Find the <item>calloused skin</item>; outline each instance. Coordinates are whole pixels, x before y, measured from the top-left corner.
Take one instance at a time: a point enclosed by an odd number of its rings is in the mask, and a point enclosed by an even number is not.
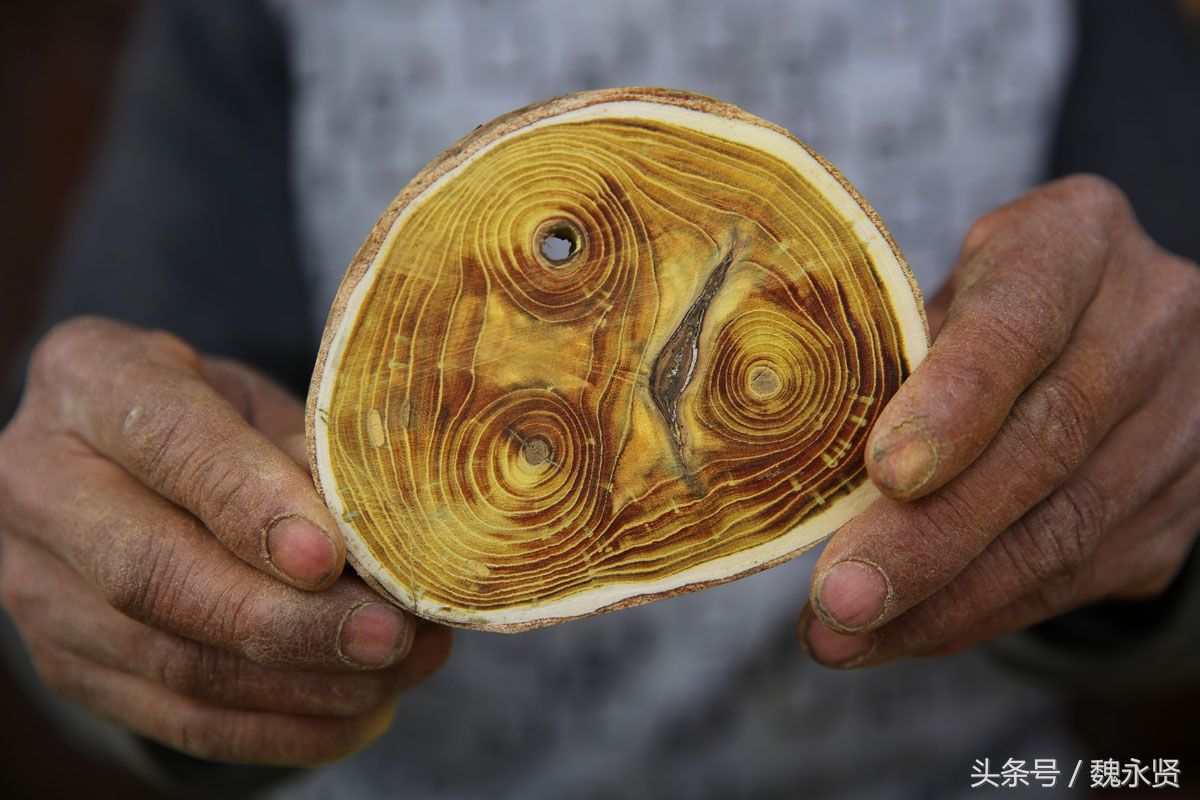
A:
[[[907,656],[947,654],[1095,601],[1152,597],[1164,591],[1183,565],[1200,528],[1200,268],[1159,248],[1140,227],[1126,199],[1114,185],[1093,176],[1074,176],[1042,187],[979,219],[967,234],[957,267],[928,309],[936,337],[928,356],[884,409],[867,442],[867,472],[885,495],[831,538],[814,571],[811,597],[797,624],[802,642],[815,660],[830,666],[867,667]]]
[[[102,318],[78,318],[53,329],[35,349],[20,409],[0,437],[0,599],[18,628],[42,678],[51,689],[120,725],[193,755],[221,761],[305,766],[345,757],[381,735],[391,722],[396,695],[434,672],[448,656],[449,630],[413,621],[343,569],[346,551],[337,527],[313,487],[304,450],[304,411],[300,402],[256,371],[230,361],[205,358],[171,335],[134,329]]]
[[[200,356],[176,338],[99,319],[78,319],[51,331],[34,355],[20,412],[0,435],[0,595],[49,687],[110,719],[176,748],[215,760],[310,765],[346,756],[386,730],[396,694],[436,670],[449,653],[449,632],[399,613],[343,570],[344,545],[305,468],[300,402],[247,367]],[[961,263],[929,308],[936,339],[929,356],[885,409],[868,442],[867,470],[886,495],[831,539],[814,573],[812,602],[798,621],[805,647],[822,664],[860,667],[910,655],[950,652],[1101,598],[1141,597],[1161,592],[1177,572],[1200,526],[1200,270],[1158,248],[1140,229],[1120,192],[1103,180],[1082,176],[1050,184],[981,219],[966,237]]]

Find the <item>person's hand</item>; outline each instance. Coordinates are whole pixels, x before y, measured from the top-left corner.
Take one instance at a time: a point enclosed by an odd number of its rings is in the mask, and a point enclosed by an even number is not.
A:
[[[871,478],[885,495],[831,538],[814,571],[810,602],[798,622],[800,638],[814,659],[829,666],[867,666],[911,655],[940,655],[1021,628],[1092,601],[1153,596],[1164,591],[1183,564],[1200,528],[1200,269],[1160,249],[1141,229],[1121,192],[1103,179],[1080,175],[1048,185],[980,219],[966,236],[960,263],[929,309],[932,327],[941,326],[928,356],[885,408],[867,442],[866,463]]]
[[[436,670],[448,654],[449,630],[417,624],[350,575],[342,575],[345,544],[306,471],[301,403],[257,373],[233,362],[204,358],[175,338],[98,319],[78,319],[57,327],[36,348],[19,412],[0,436],[0,599],[19,629],[42,679],[56,692],[129,729],[196,756],[225,761],[296,765],[323,762],[346,755],[380,735],[390,723],[396,694]]]

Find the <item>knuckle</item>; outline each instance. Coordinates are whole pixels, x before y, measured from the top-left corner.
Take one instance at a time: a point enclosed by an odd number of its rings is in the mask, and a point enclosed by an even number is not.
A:
[[[211,693],[211,689],[216,681],[217,669],[213,658],[209,655],[214,651],[197,642],[185,639],[170,639],[158,649],[152,669],[152,677],[168,689],[176,693],[188,696],[205,696]]]
[[[1080,476],[1077,480],[1053,493],[1022,519],[1010,528],[1010,537],[1004,537],[1011,561],[1034,582],[1040,583],[1074,574],[1089,561],[1106,527],[1108,512],[1102,495],[1092,482]]]
[[[167,491],[176,496],[185,497],[204,506],[196,509],[204,517],[206,511],[220,508],[232,501],[238,492],[242,476],[236,472],[226,455],[219,450],[193,441],[175,451],[178,457],[177,467],[168,474],[162,476],[163,484]]]
[[[383,689],[378,684],[377,676],[322,674],[319,680],[323,690],[312,690],[317,680],[313,676],[257,666],[250,657],[219,647],[192,640],[172,637],[159,645],[147,670],[147,675],[175,693],[203,701],[240,706],[248,703],[254,708],[270,708],[275,702],[301,713],[329,713],[343,715],[357,713],[378,703],[383,698]],[[260,640],[257,649],[260,656],[266,651]],[[228,622],[230,629],[237,629],[237,622]]]
[[[203,701],[229,706],[328,716],[351,716],[365,712],[377,706],[389,696],[396,679],[393,673],[340,674],[336,673],[299,673],[260,667],[233,652],[186,639],[172,639],[159,646],[146,675],[176,694]]]
[[[1024,471],[1054,485],[1066,479],[1079,465],[1090,450],[1098,416],[1091,395],[1072,378],[1059,372],[1046,373],[1014,406],[1009,416],[1008,425],[1012,433],[1013,457]]]
[[[232,530],[247,535],[261,530],[267,526],[286,491],[277,481],[265,480],[237,449],[213,440],[205,430],[196,427],[180,403],[176,407],[149,408],[135,404],[126,415],[124,434],[132,445],[130,458],[134,468],[166,496],[175,500],[196,514],[215,530]]]
[[[124,412],[120,433],[127,443],[129,466],[136,472],[143,475],[154,485],[166,484],[173,480],[179,465],[194,457],[199,448],[190,433],[187,412],[183,404],[164,402],[147,403],[140,394],[131,398]],[[148,375],[138,385],[160,385]]]
[[[1062,561],[1070,567],[1078,567],[1090,558],[1106,527],[1109,514],[1104,497],[1091,481],[1081,476],[1076,480],[1059,490],[1043,501],[1041,514],[1048,530],[1058,532],[1052,539],[1058,546]]]
[[[895,633],[887,635],[896,636],[898,648],[901,652],[914,653],[925,651],[952,640],[975,616],[980,605],[978,597],[968,588],[963,588],[962,582],[953,580],[933,595],[907,612],[905,620],[894,628]]]
[[[184,455],[197,449],[194,405],[184,390],[186,382],[194,379],[194,371],[179,368],[178,358],[168,359],[161,357],[162,347],[145,344],[146,338],[167,337],[174,339],[171,335],[157,332],[138,332],[140,344],[118,358],[113,367],[104,378],[120,409],[120,428],[113,434],[120,437],[123,458],[134,471],[153,479],[169,475],[177,466]],[[191,349],[180,342],[178,347]]]
[[[200,353],[193,347],[177,336],[167,331],[158,329],[138,331],[143,348],[157,360],[181,366],[193,372],[198,372],[201,365]]]
[[[63,695],[70,695],[74,680],[76,671],[71,668],[63,654],[55,646],[42,642],[35,638],[27,639],[27,649],[35,671],[42,682],[53,691]]]
[[[964,540],[964,533],[978,528],[979,504],[965,492],[961,484],[951,483],[925,499],[926,507],[921,524],[935,553],[944,553],[946,547]]]
[[[1069,571],[1065,553],[1052,541],[1054,537],[1043,528],[1030,521],[1022,519],[1012,525],[1004,536],[997,539],[997,547],[1003,555],[1006,568],[1014,571],[1018,575],[1022,586],[1039,586],[1049,580],[1057,579]]]
[[[304,734],[286,719],[270,720],[260,716],[241,714],[224,709],[205,705],[199,701],[188,700],[167,723],[162,739],[170,746],[199,758],[215,761],[234,760],[247,763],[282,764],[294,761],[297,748],[295,738]],[[306,721],[310,727],[314,721]]]
[[[224,714],[211,710],[196,702],[186,702],[171,719],[164,738],[166,744],[196,757],[211,760],[220,760],[230,749],[227,743],[234,732],[225,730],[221,722],[229,717]]]
[[[209,450],[195,456],[187,468],[179,472],[179,478],[186,485],[179,488],[180,496],[189,498],[190,504],[215,529],[223,531],[236,531],[249,537],[251,533],[265,529],[272,514],[266,510],[278,496],[278,492],[268,491],[261,480],[252,475],[241,461],[222,452]]]
[[[129,617],[148,624],[171,619],[175,614],[180,592],[184,582],[179,574],[177,561],[173,554],[175,536],[168,534],[146,537],[123,537],[119,533],[111,537],[114,546],[102,548],[95,561],[95,583],[110,606]],[[119,541],[138,539],[140,551],[131,553],[130,548],[120,546]]]
[[[1064,228],[1064,234],[1080,241],[1104,246],[1112,243],[1114,235],[1131,230],[1130,223],[1134,221],[1133,210],[1123,191],[1113,182],[1097,174],[1082,173],[1063,178],[1052,184],[1056,212],[1068,228]]]
[[[976,359],[960,358],[959,359],[943,361],[936,377],[940,390],[945,396],[971,398],[985,398],[994,396],[999,389],[995,371]]]
[[[39,341],[31,354],[29,370],[31,378],[53,384],[60,384],[64,377],[74,373],[87,362],[97,340],[110,334],[116,324],[109,320],[93,316],[78,316],[59,323],[50,329]]]
[[[968,228],[962,242],[962,252],[965,258],[982,249],[1007,224],[1007,217],[1004,209],[998,209],[987,212],[975,219]]]
[[[160,654],[160,678],[195,688],[218,679],[222,670],[229,669],[217,647],[232,648],[254,660],[268,660],[282,647],[275,639],[269,609],[259,602],[255,584],[239,579],[240,562],[231,563],[228,569],[204,570],[191,575],[187,559],[177,556],[177,542],[185,537],[183,531],[148,537],[135,554],[117,545],[96,558],[95,581],[107,603],[125,615],[148,626],[199,641],[204,647],[198,651]]]
[[[200,357],[197,351],[174,335],[164,331],[135,329],[104,317],[84,315],[72,318],[59,323],[50,329],[35,346],[29,362],[29,375],[32,382],[60,386],[67,384],[83,370],[89,369],[96,361],[96,353],[103,352],[107,364],[121,363],[120,369],[111,369],[103,376],[105,380],[130,382],[145,377],[139,370],[172,366],[194,372],[200,371]]]
[[[1005,275],[1003,286],[997,285],[994,290],[1005,294],[989,304],[999,313],[989,313],[981,326],[983,338],[990,343],[993,350],[1009,360],[1025,364],[1046,365],[1057,355],[1065,334],[1058,327],[1060,289],[1057,277],[1047,272],[1035,274],[1027,271],[1009,270]],[[1021,298],[1017,304],[1012,298]]]
[[[251,588],[235,583],[220,594],[211,614],[215,637],[220,641],[237,643],[238,653],[256,663],[271,664],[281,661],[281,651],[286,645],[276,635],[269,609],[265,610],[256,592]]]
[[[250,468],[238,455],[211,441],[203,431],[196,428],[185,411],[177,408],[149,408],[134,406],[127,415],[123,431],[133,445],[131,459],[135,468],[164,495],[178,502],[211,524],[228,519],[241,521],[242,516],[248,516],[247,508],[256,508],[269,502],[270,495],[261,489]]]
[[[1063,178],[1059,182],[1059,186],[1071,201],[1079,206],[1091,218],[1110,219],[1114,216],[1128,211],[1129,203],[1124,193],[1114,182],[1100,175],[1091,173],[1080,173]]]

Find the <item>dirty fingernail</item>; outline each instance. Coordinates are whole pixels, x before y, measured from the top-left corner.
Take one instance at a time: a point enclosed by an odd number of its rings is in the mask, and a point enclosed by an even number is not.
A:
[[[363,667],[378,668],[390,665],[399,659],[407,647],[410,637],[410,627],[397,609],[380,602],[368,602],[350,610],[340,626],[338,646],[340,654],[348,661]]]
[[[898,493],[907,493],[917,490],[931,478],[937,466],[937,454],[931,440],[922,433],[910,429],[891,433],[873,449],[873,459],[876,463],[875,474],[886,487]]]
[[[276,522],[269,530],[267,536],[267,550],[271,561],[281,572],[301,584],[318,584],[327,579],[336,567],[337,552],[331,537],[308,520],[298,517],[287,517]]]
[[[805,632],[805,639],[810,655],[821,664],[832,667],[847,666],[863,658],[872,650],[874,643],[873,637],[869,634],[844,635],[831,630],[817,619],[813,618],[808,622]]]
[[[871,564],[856,560],[845,560],[834,565],[821,580],[817,595],[817,601],[822,612],[838,625],[852,630],[860,628],[875,620],[882,614],[889,595],[888,581],[880,569]]]

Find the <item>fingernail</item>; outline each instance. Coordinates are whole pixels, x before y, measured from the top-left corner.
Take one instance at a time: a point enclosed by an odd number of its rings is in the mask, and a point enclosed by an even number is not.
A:
[[[411,628],[397,609],[380,602],[368,602],[351,609],[343,619],[338,633],[338,648],[342,657],[355,665],[373,668],[388,666],[398,660],[407,646]]]
[[[873,450],[873,459],[877,464],[876,474],[880,481],[895,492],[906,493],[918,489],[932,477],[938,462],[936,450],[931,440],[921,432],[906,427],[888,434]]]
[[[286,517],[274,523],[267,533],[267,549],[271,562],[285,575],[302,584],[315,585],[327,579],[336,567],[337,552],[331,537],[308,520],[298,517]]]
[[[848,666],[864,658],[874,648],[874,638],[869,634],[844,635],[831,630],[814,617],[808,622],[805,632],[805,641],[810,654],[815,660],[824,665],[833,667]]]
[[[838,625],[851,630],[860,628],[875,620],[882,614],[890,592],[889,583],[881,570],[872,564],[856,560],[845,560],[834,565],[821,580],[816,598],[822,612]]]

